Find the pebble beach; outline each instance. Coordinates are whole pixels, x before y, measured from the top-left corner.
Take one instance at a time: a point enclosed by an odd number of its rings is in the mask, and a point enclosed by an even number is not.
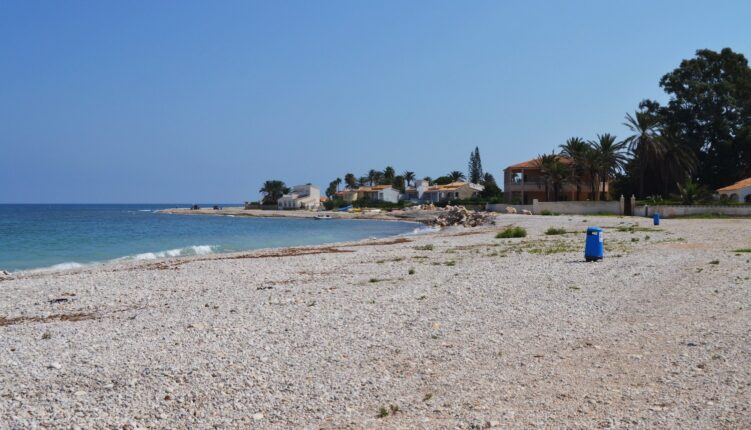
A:
[[[751,252],[749,220],[724,219],[666,220],[657,228],[646,218],[498,215],[494,225],[473,228],[451,227],[420,235],[317,246],[111,264],[54,273],[13,274],[0,281],[0,428],[234,429],[507,428],[593,428],[730,429],[751,428]],[[584,229],[592,224],[604,228],[605,258],[598,263],[584,263]],[[496,233],[511,225],[526,228],[525,238],[497,239]],[[545,235],[550,226],[566,230],[565,234]]]

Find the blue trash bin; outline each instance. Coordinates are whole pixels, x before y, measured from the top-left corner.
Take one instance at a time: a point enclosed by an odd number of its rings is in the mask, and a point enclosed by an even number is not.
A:
[[[654,213],[653,218],[653,224],[656,226],[660,225],[660,214],[658,213]]]
[[[603,230],[598,227],[589,227],[586,234],[585,251],[585,261],[597,261],[602,259],[604,255],[603,234]]]

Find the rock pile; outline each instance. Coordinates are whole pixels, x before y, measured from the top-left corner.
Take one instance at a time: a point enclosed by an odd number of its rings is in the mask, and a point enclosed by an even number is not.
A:
[[[435,217],[434,224],[442,227],[453,226],[476,227],[491,222],[494,217],[493,214],[480,212],[474,212],[469,210],[462,206],[452,206],[448,205],[441,214]]]

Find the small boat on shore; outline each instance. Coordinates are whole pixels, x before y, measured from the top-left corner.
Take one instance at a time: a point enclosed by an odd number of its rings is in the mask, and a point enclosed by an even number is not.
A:
[[[319,220],[328,220],[333,219],[331,215],[327,214],[319,214],[314,216],[314,219]]]

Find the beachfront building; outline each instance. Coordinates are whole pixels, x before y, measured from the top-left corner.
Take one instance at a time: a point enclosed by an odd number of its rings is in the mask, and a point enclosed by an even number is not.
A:
[[[279,210],[300,209],[317,210],[321,204],[320,188],[309,184],[293,186],[289,193],[284,195],[278,200],[277,205]]]
[[[586,200],[590,198],[592,185],[589,177],[580,177],[577,196],[577,184],[565,180],[559,187],[559,196],[553,196],[554,191],[552,184],[548,183],[546,189],[546,179],[535,158],[524,162],[512,165],[504,169],[504,193],[507,203],[531,204],[535,198],[539,201]],[[569,166],[573,164],[571,157],[560,156],[558,161]],[[601,192],[608,193],[610,183],[606,182],[598,184]]]
[[[749,177],[733,184],[716,190],[720,197],[724,197],[733,202],[740,202],[751,203],[751,177]]]
[[[350,202],[361,200],[379,201],[384,202],[397,203],[399,200],[400,193],[390,185],[378,185],[374,186],[364,186],[354,189],[347,189],[336,193],[341,198],[345,201]]]
[[[457,200],[468,199],[476,197],[484,190],[483,186],[478,184],[467,182],[458,181],[443,185],[434,185],[425,189],[422,196],[421,201],[430,202],[439,202],[451,200]]]
[[[429,183],[424,180],[415,180],[415,184],[414,187],[406,187],[405,192],[401,195],[401,199],[406,201],[419,202],[423,200],[424,193],[429,187]]]

